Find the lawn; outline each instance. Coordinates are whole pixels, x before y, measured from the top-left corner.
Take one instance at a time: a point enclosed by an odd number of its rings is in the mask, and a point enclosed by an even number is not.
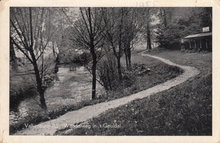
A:
[[[154,51],[150,53],[170,60],[179,64],[191,66],[195,67],[200,70],[200,74],[193,78],[173,88],[140,100],[136,100],[126,105],[107,111],[99,116],[88,121],[81,123],[76,126],[71,126],[56,133],[58,135],[212,135],[212,53],[183,53],[179,51],[169,51],[165,50],[163,51]]]
[[[161,62],[149,57],[142,57],[137,53],[132,54],[133,64],[137,66],[142,66],[151,70],[145,74],[139,75],[133,75],[133,81],[131,86],[127,87],[122,87],[115,91],[102,92],[98,92],[98,96],[95,100],[91,100],[91,82],[87,78],[89,77],[88,73],[80,72],[76,74],[70,74],[67,79],[66,79],[57,86],[49,88],[45,94],[46,102],[47,102],[48,110],[46,113],[41,110],[36,102],[37,99],[31,99],[26,102],[24,110],[28,110],[28,115],[24,118],[19,118],[14,120],[10,117],[10,133],[12,134],[17,131],[27,127],[30,125],[38,124],[40,122],[56,118],[64,114],[69,111],[78,109],[85,106],[108,101],[130,95],[151,87],[158,84],[175,77],[183,72],[178,68],[173,66],[169,66]],[[122,64],[124,64],[124,60],[122,60]]]

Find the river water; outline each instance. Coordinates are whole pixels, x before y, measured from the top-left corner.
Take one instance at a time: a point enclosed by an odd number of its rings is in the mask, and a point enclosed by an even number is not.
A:
[[[53,86],[49,88],[45,91],[45,95],[46,103],[48,108],[48,112],[53,111],[56,109],[60,109],[69,106],[71,106],[79,104],[82,102],[88,102],[91,100],[92,82],[91,84],[92,77],[90,73],[82,66],[78,67],[76,67],[73,71],[68,68],[70,67],[59,67],[59,70],[57,74],[58,79],[55,82]],[[14,123],[23,118],[23,119],[29,116],[34,116],[42,112],[42,110],[39,105],[39,98],[38,96],[34,96],[34,97],[26,99],[20,103],[18,108],[18,112],[10,112],[10,124]],[[97,92],[98,94],[102,94],[104,92],[103,89],[100,84],[99,85],[97,81]]]

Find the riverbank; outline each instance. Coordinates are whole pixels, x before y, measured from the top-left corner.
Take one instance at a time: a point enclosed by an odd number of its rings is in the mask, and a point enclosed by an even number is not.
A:
[[[212,53],[183,53],[179,51],[171,51],[167,50],[165,51],[154,51],[149,53],[151,54],[168,59],[178,64],[196,67],[200,72],[198,75],[181,84],[180,84],[175,87],[148,97],[143,99],[136,100],[130,103],[114,109],[105,112],[97,117],[85,122],[70,126],[63,130],[57,131],[56,135],[127,135],[164,135],[162,136],[171,135],[212,135]]]
[[[184,72],[180,75],[165,82],[157,85],[150,88],[134,94],[117,99],[106,102],[104,102],[89,106],[82,108],[81,109],[69,112],[62,116],[56,119],[42,123],[24,130],[22,131],[17,132],[16,135],[59,135],[59,132],[65,131],[67,129],[77,126],[82,127],[83,122],[87,121],[92,118],[99,116],[102,113],[110,109],[114,109],[120,106],[122,106],[135,100],[144,98],[150,96],[155,93],[163,91],[171,88],[179,84],[184,82],[190,78],[198,74],[199,72],[198,70],[193,67],[183,66],[174,63],[168,60],[161,58],[153,56],[142,54],[139,56],[146,56],[155,59],[164,63],[171,66],[175,66],[182,69]],[[86,125],[85,126],[88,127],[88,130],[93,130],[95,126],[91,125],[90,124],[91,128]],[[98,126],[101,127],[103,126]]]
[[[27,128],[36,124],[40,122],[48,120],[53,119],[69,111],[75,110],[80,108],[84,106],[91,105],[102,102],[106,102],[115,99],[130,95],[151,87],[155,85],[166,81],[177,76],[183,72],[177,68],[173,66],[169,66],[159,61],[149,57],[142,57],[137,53],[132,56],[133,64],[141,64],[150,69],[151,71],[138,77],[133,85],[128,88],[119,90],[118,91],[105,93],[102,91],[100,86],[99,95],[97,99],[91,101],[91,92],[90,94],[91,88],[91,79],[90,75],[86,71],[80,70],[76,73],[69,72],[68,69],[60,69],[58,73],[58,77],[60,78],[60,82],[53,87],[48,90],[45,95],[48,106],[48,110],[46,113],[39,108],[34,105],[37,105],[35,100],[26,102],[26,105],[22,108],[26,110],[29,108],[31,112],[28,112],[26,117],[14,124],[11,124],[10,128],[11,134],[15,133],[15,132],[24,128]]]

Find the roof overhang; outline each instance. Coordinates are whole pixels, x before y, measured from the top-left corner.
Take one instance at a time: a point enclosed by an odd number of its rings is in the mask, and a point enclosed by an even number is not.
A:
[[[207,32],[209,33],[202,33],[191,35],[189,35],[183,38],[186,39],[197,38],[211,36],[212,34],[212,32]]]

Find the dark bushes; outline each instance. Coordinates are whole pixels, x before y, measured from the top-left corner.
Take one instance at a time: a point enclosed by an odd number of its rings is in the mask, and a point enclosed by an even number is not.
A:
[[[11,75],[10,80],[10,111],[17,111],[20,103],[22,101],[25,99],[32,97],[38,94],[35,84],[34,76],[32,75],[25,75],[21,76]],[[43,89],[45,90],[52,85],[53,85],[53,81],[55,80],[56,76],[55,74],[47,74],[43,79]]]
[[[88,64],[91,59],[91,54],[90,56],[89,52],[85,52],[84,50],[84,52],[80,54],[81,53],[76,53],[60,54],[59,62],[60,60],[59,64],[76,64],[80,66],[82,66]]]
[[[91,59],[91,55],[89,53],[85,52],[84,53],[75,55],[72,59],[71,62],[72,63],[79,65],[82,65],[80,66],[84,65],[88,64],[88,63]]]
[[[119,85],[119,79],[117,69],[117,62],[115,58],[112,54],[109,54],[105,56],[99,63],[97,67],[98,75],[101,82],[106,90],[116,90]]]
[[[108,55],[100,61],[97,69],[100,81],[106,90],[111,90],[113,91],[118,90],[122,90],[133,85],[135,82],[138,76],[142,76],[142,75],[147,73],[150,70],[143,64],[134,64],[132,68],[130,70],[126,70],[126,69],[122,67],[122,79],[120,82],[117,68],[117,61],[113,55]]]
[[[29,79],[25,77],[13,77],[13,81],[10,81],[10,110],[13,111],[17,111],[18,109],[18,107],[21,101],[25,99],[33,96],[37,94],[37,91],[35,86],[33,82],[32,83],[29,76]],[[21,84],[18,84],[19,83]]]

